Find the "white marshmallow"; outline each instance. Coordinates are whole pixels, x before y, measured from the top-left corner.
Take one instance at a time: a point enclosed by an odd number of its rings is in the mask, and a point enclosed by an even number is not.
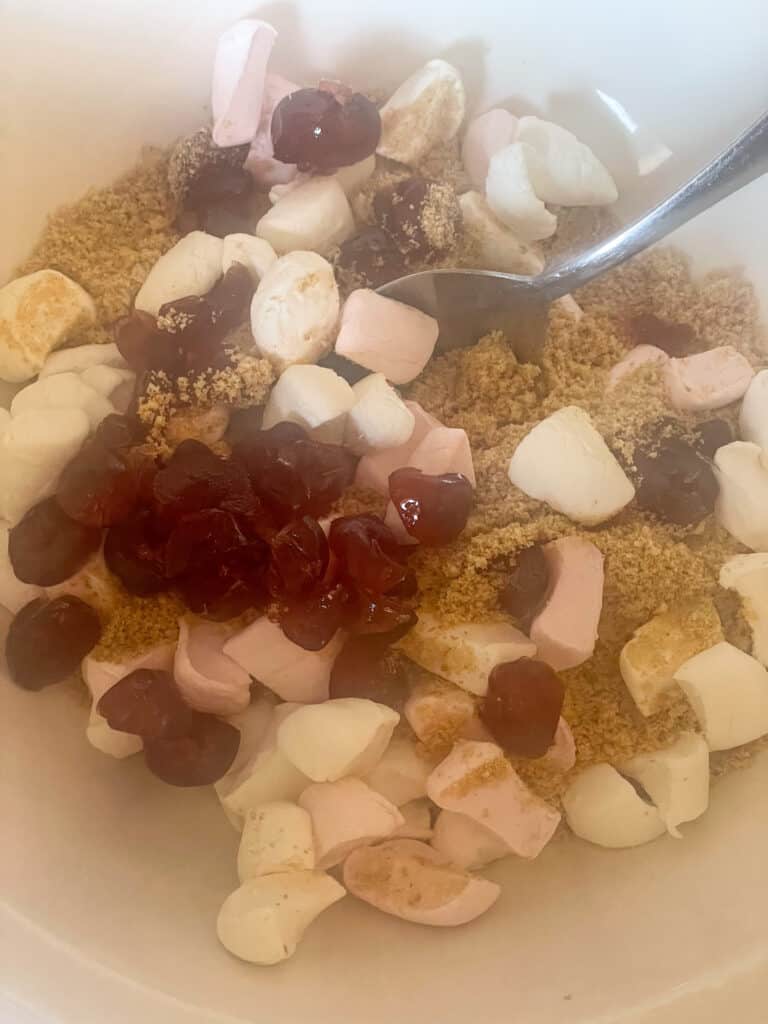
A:
[[[228,717],[227,721],[238,729],[240,733],[240,742],[236,756],[227,773],[220,782],[227,780],[222,788],[227,789],[228,782],[237,774],[246,763],[252,759],[261,745],[269,729],[272,720],[275,707],[270,698],[265,696],[250,703],[244,711]]]
[[[426,796],[428,778],[437,762],[426,753],[418,749],[412,739],[398,734],[394,736],[375,767],[365,776],[364,781],[373,789],[393,804],[399,807]]]
[[[739,424],[742,440],[756,444],[768,451],[768,369],[763,369],[752,380],[742,402]]]
[[[467,870],[479,870],[497,860],[510,855],[510,848],[492,832],[465,815],[449,811],[441,810],[436,818],[431,844],[453,864]]]
[[[213,140],[217,146],[228,147],[251,142],[259,126],[262,109],[267,65],[277,36],[276,30],[264,21],[246,18],[238,21],[222,33],[218,41],[214,60],[212,88]]]
[[[617,188],[609,172],[588,146],[578,140],[575,135],[558,125],[534,116],[520,118],[515,139],[524,147],[527,170],[536,195],[545,202],[565,206],[589,206],[611,204],[618,198]]]
[[[80,373],[96,366],[107,366],[124,370],[128,368],[115,343],[107,344],[89,344],[57,351],[48,356],[39,374],[39,378],[66,372]]]
[[[694,820],[704,814],[709,804],[710,771],[709,766],[709,749],[703,737],[694,733],[684,733],[668,748],[651,753],[638,755],[626,761],[620,766],[623,774],[638,782],[656,805],[662,820],[671,835],[680,839],[679,824]]]
[[[367,699],[342,698],[300,708],[282,723],[278,730],[278,746],[281,752],[304,774],[316,782],[335,781],[347,775],[363,776],[374,768],[386,750],[400,716],[390,708]]]
[[[714,459],[715,471],[720,489],[715,511],[718,519],[724,528],[738,541],[754,551],[768,552],[768,455],[768,451],[748,442],[734,442],[718,449]]]
[[[267,429],[281,422],[293,422],[305,428],[314,439],[332,444],[341,444],[347,427],[348,414],[356,403],[355,393],[346,380],[331,369],[314,365],[295,364],[285,369],[274,386],[264,410],[262,428]]]
[[[357,467],[355,482],[358,486],[368,487],[388,496],[389,492],[389,477],[396,469],[408,466],[411,455],[432,428],[442,425],[416,402],[406,400],[404,404],[414,417],[413,433],[406,443],[396,448],[368,453],[361,458]]]
[[[597,764],[581,772],[563,796],[563,806],[568,824],[577,836],[597,845],[614,849],[638,846],[656,839],[666,831],[666,826],[655,806],[644,801],[632,785],[608,764]]]
[[[344,867],[344,883],[351,894],[384,912],[414,923],[442,927],[459,926],[477,918],[495,903],[502,890],[494,883],[468,874],[450,864],[436,849],[414,840],[399,839],[355,851],[349,856]]]
[[[743,397],[756,373],[748,360],[731,346],[723,346],[684,358],[672,358],[666,363],[664,373],[666,390],[670,403],[677,409],[684,411],[700,411],[717,410]]]
[[[530,242],[547,238],[554,234],[557,226],[557,219],[537,196],[530,181],[527,167],[525,147],[518,143],[514,143],[495,153],[491,159],[486,184],[486,197],[491,210],[521,241]]]
[[[371,154],[370,156],[356,163],[340,168],[333,176],[341,186],[347,197],[351,198],[360,191],[363,186],[373,175],[376,165],[375,155]]]
[[[484,191],[491,158],[495,153],[514,142],[519,120],[513,114],[502,108],[494,108],[475,118],[468,125],[462,145],[462,161],[473,186],[480,194]]]
[[[108,690],[127,675],[139,669],[149,669],[172,672],[176,643],[163,643],[154,646],[123,662],[111,662],[96,660],[91,653],[82,661],[82,673],[84,681],[89,690],[95,705]]]
[[[309,870],[316,868],[311,816],[301,807],[288,801],[274,801],[249,809],[246,813],[237,859],[238,874],[241,884],[249,879],[283,872]]]
[[[411,801],[399,808],[401,814],[403,818],[403,824],[393,832],[391,838],[396,839],[411,839],[423,841],[428,841],[432,839],[433,833],[431,818],[430,803],[425,798]]]
[[[110,727],[106,719],[98,712],[94,703],[91,709],[86,730],[86,738],[91,745],[102,753],[117,759],[123,759],[140,752],[143,748],[143,742],[141,737],[128,733],[116,730]]]
[[[201,296],[208,293],[222,275],[222,239],[201,231],[191,231],[156,261],[135,298],[135,309],[157,316],[161,306],[173,300],[177,300],[187,296]]]
[[[382,125],[382,133],[377,152],[381,156],[406,164],[415,164],[434,147],[455,137],[465,116],[466,97],[462,79],[457,69],[445,61],[437,59],[430,61],[403,82],[380,110]]]
[[[7,524],[0,523],[0,605],[16,614],[28,603],[42,596],[44,592],[42,588],[34,585],[25,583],[17,578],[10,560],[8,552],[9,528]]]
[[[256,234],[270,243],[278,254],[282,255],[298,250],[311,250],[325,256],[355,233],[355,222],[347,197],[340,183],[334,177],[316,177],[294,188],[280,199],[259,221],[256,227]]]
[[[319,914],[346,895],[344,888],[329,875],[316,871],[295,871],[249,879],[226,899],[218,916],[217,931],[219,939],[227,950],[245,961],[262,965],[271,965],[287,959],[293,955],[306,929]]]
[[[81,409],[87,416],[93,431],[105,417],[115,412],[114,406],[104,396],[84,381],[79,375],[72,373],[63,373],[46,377],[31,384],[19,391],[12,401],[10,410],[13,419],[25,413],[42,412],[53,409]]]
[[[620,382],[640,369],[650,366],[665,366],[670,361],[667,353],[653,345],[637,345],[631,351],[612,368],[608,376],[606,391],[612,391]]]
[[[249,706],[251,679],[249,673],[223,652],[223,647],[231,632],[219,624],[201,621],[193,624],[182,618],[179,623],[179,639],[174,661],[174,676],[181,695],[189,706],[198,711],[226,717],[243,711]]]
[[[96,316],[94,302],[81,287],[59,272],[52,270],[43,270],[13,280],[0,289],[0,379],[14,383],[25,382],[40,372],[49,354],[64,343],[79,330],[93,323]]]
[[[407,635],[400,640],[398,646],[409,658],[428,671],[450,681],[471,693],[484,697],[488,687],[488,675],[498,664],[535,656],[537,646],[518,630],[506,623],[444,625],[428,613],[420,613],[419,621]]]
[[[81,374],[81,380],[87,385],[95,390],[109,401],[114,411],[121,414],[126,414],[132,399],[136,381],[136,375],[131,371],[103,365],[97,365],[85,369]]]
[[[698,719],[710,749],[715,751],[732,749],[752,741],[768,733],[768,670],[754,658],[727,642],[721,642],[685,662],[675,673],[675,679],[684,691]]]
[[[471,191],[462,194],[459,198],[465,232],[470,242],[469,251],[472,257],[473,266],[477,268],[514,274],[532,276],[540,273],[544,267],[544,260],[538,252],[517,238],[515,234],[498,219],[485,199],[479,192]]]
[[[571,294],[566,294],[555,301],[555,305],[559,308],[561,312],[577,323],[583,319],[584,315],[583,310],[576,301]]]
[[[391,836],[405,821],[397,807],[357,778],[346,778],[333,782],[320,783],[307,787],[299,798],[299,804],[310,814],[318,868],[324,871],[341,863],[354,850]]]
[[[508,473],[512,483],[531,497],[543,502],[575,521],[590,525],[596,525],[610,519],[631,501],[635,493],[633,486],[585,411],[572,405],[559,410],[536,425],[519,444],[510,462]]]
[[[407,407],[396,391],[388,384],[384,375],[379,373],[367,376],[352,386],[356,402],[349,411],[345,432],[345,444],[358,454],[363,454],[369,451],[396,448],[406,444],[412,435],[415,425],[415,416]]]
[[[738,555],[729,560],[721,569],[719,580],[721,586],[736,591],[742,599],[742,608],[744,616],[751,628],[753,640],[753,655],[764,665],[768,667],[768,553]]]
[[[300,703],[325,701],[328,697],[328,689],[333,663],[343,644],[343,636],[339,633],[321,651],[308,651],[295,644],[287,638],[278,624],[263,616],[252,623],[225,643],[223,649],[224,653],[251,675],[278,695],[281,699]]]
[[[417,738],[429,748],[460,738],[479,739],[482,728],[474,699],[467,691],[436,678],[415,685],[403,708],[403,714]]]
[[[274,263],[261,280],[251,304],[251,329],[257,349],[281,370],[295,363],[314,363],[330,350],[340,311],[339,293],[332,266],[318,254],[309,252],[293,252]]]
[[[61,472],[79,450],[90,432],[90,422],[84,411],[70,408],[66,409],[39,410],[15,416],[0,439],[0,516],[13,526],[34,505],[55,492]]]
[[[264,239],[245,233],[237,233],[226,236],[223,240],[222,249],[222,273],[225,274],[234,264],[240,264],[248,270],[254,282],[258,284],[278,258],[272,246]]]

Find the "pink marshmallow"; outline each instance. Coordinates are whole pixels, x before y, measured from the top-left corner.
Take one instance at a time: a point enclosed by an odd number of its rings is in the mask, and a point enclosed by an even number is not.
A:
[[[326,870],[342,862],[353,850],[388,837],[404,824],[405,820],[395,805],[358,779],[352,777],[308,786],[300,796],[297,803],[311,815],[315,848],[316,868]]]
[[[576,746],[572,731],[565,719],[561,717],[558,724],[553,743],[542,759],[554,770],[564,773],[569,772],[574,766],[576,762]]]
[[[543,547],[549,570],[549,590],[545,605],[531,624],[530,638],[537,646],[537,657],[558,671],[576,667],[592,656],[597,638],[603,599],[604,577],[603,555],[591,541],[569,535]]]
[[[267,74],[266,78],[260,123],[251,143],[251,147],[245,166],[260,189],[264,190],[291,182],[299,174],[296,165],[286,164],[274,159],[274,151],[271,134],[271,123],[274,111],[281,100],[299,89],[298,85],[275,74]]]
[[[510,855],[510,848],[492,832],[465,815],[443,810],[438,814],[433,831],[432,846],[454,864],[467,870],[478,870],[495,861]]]
[[[92,655],[87,655],[82,664],[82,672],[84,680],[91,694],[94,704],[114,685],[129,674],[138,669],[149,669],[172,672],[176,643],[164,643],[151,648],[133,657],[119,663],[96,660]]]
[[[438,339],[439,330],[438,321],[414,308],[382,296],[369,289],[359,289],[352,292],[345,303],[341,319],[341,325],[336,344],[337,353],[372,371],[383,373],[392,384],[406,384],[419,375],[431,357]]]
[[[490,162],[493,156],[513,142],[517,131],[518,119],[507,110],[500,108],[494,108],[477,117],[468,125],[462,147],[462,158],[465,168],[474,188],[484,195]]]
[[[223,645],[232,633],[217,623],[203,622],[191,624],[182,618],[180,622],[180,634],[174,662],[174,674],[178,688],[187,704],[195,710],[225,717],[244,711],[249,705],[251,680],[249,673],[223,652]]]
[[[451,752],[430,775],[427,786],[427,794],[440,808],[464,815],[491,832],[516,854],[526,858],[535,858],[551,839],[560,821],[560,814],[525,787],[497,744],[471,741],[459,741]]]
[[[435,682],[416,686],[406,701],[403,710],[404,715],[414,733],[421,742],[431,747],[438,737],[446,736],[466,739],[487,740],[492,739],[480,720],[475,701],[470,693],[452,684],[436,679]]]
[[[755,372],[748,360],[731,346],[722,346],[717,348],[688,357],[669,359],[665,369],[665,381],[668,399],[675,408],[682,411],[703,411],[719,409],[742,398],[748,389]]]
[[[406,400],[405,404],[415,417],[414,430],[408,442],[395,448],[372,452],[363,456],[358,463],[355,481],[356,485],[370,488],[386,495],[389,493],[388,484],[389,476],[397,469],[410,465],[410,458],[412,454],[431,429],[441,425],[437,419],[429,414],[416,402]]]
[[[261,119],[267,66],[277,35],[275,29],[266,22],[255,19],[241,19],[222,34],[218,42],[214,63],[212,91],[213,141],[217,146],[226,147],[250,143],[257,131]]]
[[[669,356],[663,350],[651,345],[638,345],[613,367],[608,376],[607,388],[608,392],[613,389],[625,378],[642,367],[653,365],[666,365],[669,361]]]

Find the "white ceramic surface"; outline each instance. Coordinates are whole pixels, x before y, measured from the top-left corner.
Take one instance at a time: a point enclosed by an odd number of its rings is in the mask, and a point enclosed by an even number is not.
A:
[[[234,1021],[329,1024],[476,1020],[488,1024],[558,1024],[763,1022],[768,991],[767,759],[718,785],[709,815],[686,829],[683,842],[667,839],[629,853],[602,851],[568,840],[552,845],[537,862],[501,865],[492,874],[507,884],[497,909],[471,927],[446,934],[406,925],[347,899],[314,925],[293,962],[263,971],[232,960],[218,945],[213,927],[218,906],[235,884],[235,836],[210,793],[175,791],[147,777],[140,762],[111,762],[85,743],[86,711],[64,690],[29,695],[4,684],[0,688],[0,993],[0,1020],[123,1024]],[[392,85],[427,57],[445,56],[463,67],[475,106],[506,99],[515,110],[540,110],[583,135],[617,174],[630,209],[648,203],[710,156],[763,109],[768,101],[765,0],[651,0],[629,5],[610,0],[462,0],[395,0],[373,5],[340,0],[274,3],[257,10],[281,30],[274,65],[289,77],[310,81],[321,71],[359,84]],[[164,143],[202,122],[207,103],[211,57],[218,31],[255,7],[240,0],[0,0],[0,282],[33,242],[48,210],[129,167],[142,143]],[[767,298],[768,266],[764,250],[767,183],[760,181],[679,235],[702,267],[744,262]],[[597,88],[621,102],[650,137],[664,140],[675,155],[655,173],[639,180],[627,138],[595,94]]]

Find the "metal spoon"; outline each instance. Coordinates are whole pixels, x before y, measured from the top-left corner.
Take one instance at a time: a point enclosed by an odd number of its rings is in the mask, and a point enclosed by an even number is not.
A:
[[[548,307],[555,300],[571,292],[644,250],[693,218],[768,171],[768,115],[763,115],[725,151],[681,188],[628,227],[576,256],[566,259],[533,278],[488,271],[450,269],[420,272],[391,282],[378,289],[379,294],[407,303],[435,317],[440,323],[439,351],[470,345],[490,330],[501,329],[511,341],[519,358],[530,363],[538,360],[545,339]]]

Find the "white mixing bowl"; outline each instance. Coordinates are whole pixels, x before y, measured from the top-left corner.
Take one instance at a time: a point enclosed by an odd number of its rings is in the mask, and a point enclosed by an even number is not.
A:
[[[273,970],[249,967],[224,953],[213,928],[221,899],[234,887],[235,836],[210,792],[176,791],[149,777],[140,763],[113,762],[86,745],[84,711],[61,689],[35,694],[0,685],[0,976],[2,1020],[170,1024],[230,1020],[306,1024],[413,1024],[424,1021],[541,1024],[623,1021],[708,1024],[727,1019],[752,1024],[765,1021],[768,990],[768,798],[768,759],[716,786],[712,810],[679,841],[666,839],[630,852],[612,852],[569,841],[554,843],[536,862],[507,862],[492,873],[506,884],[498,908],[472,926],[448,933],[398,923],[350,899],[333,908],[310,930],[295,959]],[[312,81],[320,71],[364,85],[392,85],[428,57],[443,56],[461,65],[476,106],[502,100],[519,109],[540,111],[581,133],[614,170],[631,208],[646,204],[716,152],[766,106],[765,0],[642,0],[547,0],[389,0],[385,3],[307,0],[272,4],[258,12],[281,30],[274,64],[289,77]],[[0,78],[3,118],[0,140],[0,283],[33,242],[49,210],[128,168],[144,143],[166,143],[204,120],[212,54],[218,32],[254,7],[241,0],[6,0],[0,6]],[[757,182],[678,236],[703,267],[743,262],[768,297],[765,237],[766,182]],[[599,98],[597,88],[623,105],[642,128],[634,143],[660,138],[674,154],[657,172],[639,179],[631,139]]]

